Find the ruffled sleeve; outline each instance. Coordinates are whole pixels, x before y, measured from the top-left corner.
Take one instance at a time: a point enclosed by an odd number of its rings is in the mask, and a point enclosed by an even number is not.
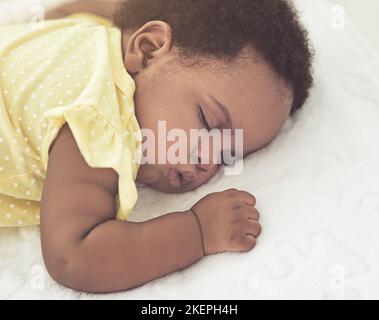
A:
[[[127,72],[123,62],[121,42],[122,36],[120,29],[112,27],[112,21],[94,15],[81,13],[66,17],[70,19],[90,22],[107,27],[105,28],[88,28],[83,24],[82,37],[88,35],[91,44],[93,59],[87,70],[89,77],[86,81],[86,85],[74,100],[70,101],[66,96],[62,96],[60,106],[49,109],[44,115],[45,128],[42,129],[41,159],[46,170],[47,167],[49,147],[56,137],[61,127],[67,122],[71,130],[81,152],[88,165],[94,168],[113,168],[117,173],[119,178],[118,185],[118,194],[115,200],[117,205],[117,219],[126,220],[137,200],[137,190],[135,182],[141,159],[141,131],[135,114],[134,95],[136,89],[134,80]]]
[[[98,109],[90,105],[80,105],[63,108],[55,108],[50,110],[46,116],[47,120],[47,133],[42,145],[42,159],[47,170],[47,164],[49,147],[63,125],[67,123],[71,130],[81,152],[88,165],[94,168],[111,168],[115,170],[119,176],[118,187],[118,194],[115,200],[117,205],[117,219],[126,220],[137,200],[137,192],[135,180],[139,165],[140,145],[139,127],[136,119],[134,113],[130,113],[127,125],[118,126],[101,114]]]

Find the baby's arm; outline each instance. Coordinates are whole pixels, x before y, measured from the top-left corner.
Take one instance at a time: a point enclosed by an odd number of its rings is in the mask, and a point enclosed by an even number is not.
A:
[[[90,292],[111,292],[129,289],[183,268],[202,258],[203,254],[201,235],[195,216],[189,211],[172,213],[141,223],[119,221],[115,220],[115,198],[118,180],[117,174],[111,169],[95,169],[88,166],[81,154],[69,127],[65,124],[51,148],[47,173],[41,204],[41,237],[44,260],[48,271],[55,280],[63,285],[78,290]]]
[[[47,12],[46,19],[57,19],[62,18],[69,15],[80,12],[85,12],[95,14],[106,18],[111,19],[114,12],[115,12],[117,5],[122,1],[118,0],[77,0],[70,3],[64,4],[51,11]]]

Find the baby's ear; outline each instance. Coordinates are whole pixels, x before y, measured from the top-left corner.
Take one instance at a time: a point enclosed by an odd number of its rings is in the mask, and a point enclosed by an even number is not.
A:
[[[161,21],[149,21],[128,39],[123,39],[127,42],[124,59],[126,67],[129,73],[136,74],[151,64],[155,60],[169,53],[172,47],[172,29],[168,23]]]

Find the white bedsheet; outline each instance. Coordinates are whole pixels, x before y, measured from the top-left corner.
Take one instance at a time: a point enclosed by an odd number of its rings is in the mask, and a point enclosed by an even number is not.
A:
[[[302,111],[293,120],[289,120],[279,136],[271,145],[246,160],[243,176],[225,176],[221,173],[206,186],[186,195],[165,195],[141,187],[139,202],[130,220],[140,221],[175,210],[184,210],[207,193],[233,187],[245,189],[256,195],[264,229],[256,249],[248,253],[225,253],[207,257],[188,268],[127,292],[108,295],[92,295],[80,293],[64,288],[54,282],[44,270],[41,254],[38,228],[13,230],[0,230],[0,298],[40,298],[85,299],[92,298],[139,299],[220,299],[307,298],[326,299],[379,298],[379,59],[379,55],[347,16],[345,29],[334,28],[332,4],[326,0],[298,0],[297,3],[317,52],[315,67],[316,84],[310,99]]]

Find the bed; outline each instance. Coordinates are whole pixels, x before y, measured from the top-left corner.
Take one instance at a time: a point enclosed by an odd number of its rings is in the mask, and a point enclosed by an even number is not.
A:
[[[129,220],[142,221],[176,210],[185,210],[207,193],[234,187],[247,190],[256,196],[263,229],[256,248],[249,253],[226,253],[209,256],[187,268],[126,292],[104,295],[95,295],[76,292],[58,285],[46,273],[41,254],[38,228],[0,229],[0,299],[263,299],[379,299],[379,53],[348,16],[329,0],[297,0],[296,4],[307,27],[316,52],[315,70],[315,86],[308,102],[293,119],[289,119],[280,134],[272,144],[245,160],[243,175],[227,176],[221,172],[206,185],[191,193],[178,196],[167,195],[139,186],[139,201]],[[19,5],[25,10],[27,1],[0,1],[0,24],[26,19],[27,15],[5,15]]]

